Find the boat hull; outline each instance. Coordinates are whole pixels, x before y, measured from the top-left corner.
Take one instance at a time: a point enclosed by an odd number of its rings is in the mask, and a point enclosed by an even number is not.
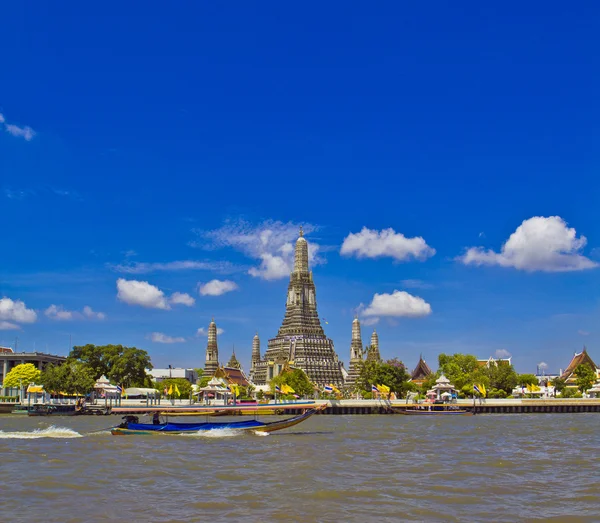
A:
[[[267,423],[251,420],[239,422],[221,423],[200,423],[196,424],[176,423],[169,423],[160,425],[140,424],[133,424],[129,423],[126,427],[116,427],[110,430],[113,435],[176,435],[205,432],[213,430],[231,430],[243,433],[253,432],[268,433],[292,427],[306,420],[316,413],[324,409],[325,405],[316,408],[307,410],[302,414],[286,419]]]
[[[430,410],[405,409],[395,411],[400,414],[406,415],[429,416],[433,416],[466,415],[473,415],[473,412],[464,410],[450,410],[442,411]]]

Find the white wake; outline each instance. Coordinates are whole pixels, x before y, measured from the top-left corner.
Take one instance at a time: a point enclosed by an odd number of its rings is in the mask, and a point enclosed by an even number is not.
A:
[[[36,429],[32,431],[23,431],[7,432],[0,430],[0,439],[28,439],[51,438],[76,438],[83,437],[81,434],[71,429],[63,427],[57,427],[53,425],[44,429]]]

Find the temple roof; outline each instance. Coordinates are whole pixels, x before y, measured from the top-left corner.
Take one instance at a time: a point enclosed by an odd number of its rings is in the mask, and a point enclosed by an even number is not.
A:
[[[227,366],[225,367],[219,367],[215,373],[215,377],[222,378],[228,382],[226,383],[231,383],[245,387],[249,385],[250,383],[244,372],[240,368],[236,368]]]
[[[226,367],[231,368],[235,368],[240,369],[241,365],[237,359],[235,353],[235,349],[233,349],[232,355]]]
[[[586,346],[580,353],[575,353],[571,361],[561,376],[562,379],[567,380],[572,377],[573,374],[578,365],[586,363],[590,365],[595,372],[598,373],[598,368],[587,352]]]
[[[422,380],[426,378],[432,374],[432,371],[428,365],[422,357],[421,355],[419,361],[411,375],[411,380]]]

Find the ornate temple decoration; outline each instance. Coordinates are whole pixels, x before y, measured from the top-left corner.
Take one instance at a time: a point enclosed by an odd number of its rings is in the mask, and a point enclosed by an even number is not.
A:
[[[410,381],[420,386],[432,373],[432,371],[428,365],[422,357],[421,354],[419,361],[412,373]]]
[[[285,317],[276,337],[269,340],[265,358],[254,364],[253,380],[258,385],[266,384],[287,366],[299,368],[306,372],[310,380],[319,385],[332,384],[338,386],[343,386],[342,364],[334,350],[333,341],[326,336],[320,322],[317,310],[316,291],[312,273],[309,268],[308,245],[301,228],[295,248],[294,266],[288,287]]]
[[[250,380],[254,382],[254,376],[257,365],[261,362],[260,345],[260,340],[257,332],[253,338],[252,347],[251,364],[250,371],[249,376],[250,374]]]

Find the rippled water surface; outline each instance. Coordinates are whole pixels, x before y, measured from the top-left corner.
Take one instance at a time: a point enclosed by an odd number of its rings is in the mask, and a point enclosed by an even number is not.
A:
[[[0,520],[9,522],[71,522],[122,521],[126,522],[275,521],[346,521],[350,522],[423,521],[600,521],[600,416],[593,414],[546,414],[416,418],[405,416],[316,416],[289,430],[264,436],[218,432],[208,436],[116,437],[106,432],[91,433],[118,421],[116,417],[40,417],[0,416]]]

